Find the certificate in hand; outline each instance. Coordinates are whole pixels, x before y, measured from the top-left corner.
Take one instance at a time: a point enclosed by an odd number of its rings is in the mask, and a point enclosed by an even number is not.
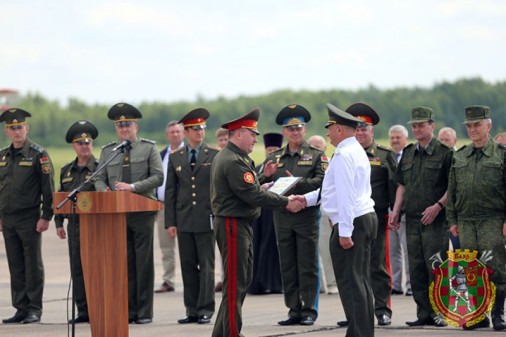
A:
[[[267,190],[273,192],[279,195],[283,195],[289,190],[298,182],[303,178],[301,177],[280,177],[279,179],[274,182],[274,184]]]

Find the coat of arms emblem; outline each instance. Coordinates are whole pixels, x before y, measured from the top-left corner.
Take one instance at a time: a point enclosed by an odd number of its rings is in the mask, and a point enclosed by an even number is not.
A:
[[[494,272],[485,266],[477,257],[478,251],[462,250],[457,249],[455,252],[448,251],[448,259],[437,268],[433,270],[435,277],[435,281],[431,283],[429,290],[429,295],[432,306],[437,315],[443,316],[445,321],[449,324],[458,327],[465,327],[477,324],[485,318],[485,314],[490,314],[496,294],[496,287],[488,278]]]

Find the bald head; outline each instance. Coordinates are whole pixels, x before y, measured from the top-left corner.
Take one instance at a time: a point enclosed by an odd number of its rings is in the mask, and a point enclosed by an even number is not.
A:
[[[325,151],[326,149],[326,143],[325,139],[321,136],[317,135],[313,135],[308,139],[308,143],[314,147],[315,147],[321,150],[321,151]]]

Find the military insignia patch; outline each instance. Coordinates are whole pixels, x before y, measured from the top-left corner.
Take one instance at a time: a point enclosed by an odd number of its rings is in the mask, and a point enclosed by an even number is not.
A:
[[[254,184],[252,183],[254,183],[254,177],[252,173],[250,172],[246,172],[245,174],[244,172],[243,178],[246,183]]]
[[[462,250],[458,249],[454,252],[448,251],[448,259],[437,268],[433,270],[435,277],[435,281],[431,283],[429,290],[429,295],[432,307],[437,314],[444,316],[444,320],[449,324],[458,327],[465,327],[477,324],[485,318],[485,313],[489,314],[492,308],[496,293],[496,287],[488,278],[494,272],[486,267],[477,257],[478,251]]]
[[[48,174],[51,173],[51,165],[49,164],[43,164],[42,167],[42,171],[44,174]]]
[[[322,168],[324,171],[328,168],[329,162],[328,158],[323,156],[321,158],[321,162]]]
[[[49,164],[49,158],[45,157],[43,158],[41,158],[40,161],[41,164]]]

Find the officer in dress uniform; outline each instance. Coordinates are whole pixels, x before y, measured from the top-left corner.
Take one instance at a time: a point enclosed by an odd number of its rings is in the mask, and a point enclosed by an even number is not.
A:
[[[72,191],[91,176],[98,166],[98,161],[93,155],[93,141],[98,135],[98,131],[94,125],[90,122],[85,120],[80,120],[72,125],[68,130],[65,138],[67,143],[71,143],[74,150],[77,156],[73,161],[67,163],[61,168],[60,179],[59,192],[68,192]],[[78,315],[75,319],[75,323],[80,323],[89,322],[88,308],[87,304],[83,272],[81,262],[79,218],[76,214],[76,222],[71,214],[56,214],[55,219],[56,230],[57,236],[61,239],[67,239],[67,233],[63,225],[64,219],[68,219],[68,241],[73,290],[73,295],[75,299]],[[93,182],[83,187],[82,191],[96,191]],[[72,323],[71,319],[68,323]]]
[[[492,124],[489,107],[477,105],[465,108],[465,124],[472,143],[461,147],[454,155],[449,181],[446,216],[448,220],[451,234],[455,236],[459,235],[462,249],[477,250],[481,253],[490,252],[491,259],[485,264],[495,272],[489,278],[497,286],[496,297],[492,311],[492,322],[495,330],[504,330],[506,326],[504,322],[504,297],[506,293],[506,251],[504,245],[504,238],[506,234],[506,146],[496,143],[489,134]],[[470,329],[489,326],[489,320],[486,316],[481,322],[465,328]]]
[[[142,118],[141,112],[131,105],[126,103],[118,103],[111,107],[108,113],[108,118],[114,121],[119,141],[111,142],[103,147],[100,158],[100,164],[106,162],[113,154],[114,147],[123,141],[130,140],[131,144],[125,148],[125,152],[119,155],[106,166],[96,177],[95,187],[97,191],[130,191],[151,199],[156,200],[156,188],[163,183],[163,165],[154,141],[137,137],[138,128],[137,119]],[[126,214],[127,229],[128,292],[129,296],[129,321],[139,324],[152,323],[153,310],[154,265],[153,258],[153,236],[155,212],[136,212]]]
[[[274,220],[279,252],[285,304],[289,309],[288,318],[277,323],[281,325],[291,325],[295,324],[312,325],[317,318],[318,314],[316,305],[319,293],[318,258],[318,237],[319,231],[318,216],[318,207],[309,207],[296,214],[282,209],[274,209]],[[264,170],[259,176],[260,183],[273,182],[280,178],[291,175],[303,178],[288,193],[293,194],[303,194],[321,187],[325,168],[328,164],[322,151],[308,144],[305,140],[306,129],[305,124],[311,120],[310,114],[303,106],[294,104],[285,107],[277,114],[276,123],[283,126],[283,136],[287,141],[287,145],[269,155],[264,162]]]
[[[204,142],[206,124],[205,120],[209,118],[209,111],[203,108],[198,108],[191,111],[178,121],[183,124],[187,144],[182,149],[174,151],[169,158],[165,196],[165,225],[169,230],[169,236],[178,238],[179,253],[184,290],[184,301],[186,309],[186,317],[177,321],[181,324],[197,322],[201,324],[209,323],[215,309],[214,290],[214,251],[215,243],[213,229],[213,218],[211,210],[209,191],[211,166],[214,158],[219,151]]]
[[[374,141],[374,125],[378,124],[380,119],[376,111],[371,107],[363,103],[355,103],[345,110],[362,121],[358,124],[356,139],[364,149],[371,165],[371,176],[372,198],[375,203],[374,207],[378,220],[378,230],[376,239],[374,240],[371,255],[371,282],[373,290],[375,302],[375,315],[378,321],[378,325],[390,325],[391,321],[392,311],[390,305],[391,286],[392,280],[390,272],[390,262],[387,263],[387,256],[389,259],[388,244],[389,240],[388,236],[389,230],[387,226],[388,209],[394,204],[396,188],[394,180],[395,170],[397,164],[395,154],[392,150],[379,144]]]
[[[3,320],[2,323],[32,323],[39,322],[42,314],[42,302],[44,283],[44,270],[41,251],[41,234],[48,229],[49,223],[53,215],[54,171],[49,155],[45,149],[31,141],[27,136],[29,128],[25,118],[32,116],[29,112],[18,108],[13,108],[4,111],[0,116],[0,122],[5,122],[5,132],[12,142],[10,146],[0,149],[0,229],[3,233],[10,274],[12,304],[16,310],[14,316]]]
[[[331,104],[327,104],[329,120],[326,126],[331,143],[336,147],[323,181],[322,188],[305,194],[303,198],[308,206],[316,205],[321,197],[322,210],[328,215],[333,227],[329,245],[337,284],[348,324],[346,336],[366,337],[374,336],[374,310],[370,267],[372,243],[376,236],[378,222],[374,207],[374,202],[371,196],[371,186],[370,182],[371,168],[367,155],[355,137],[358,124],[361,120],[337,108]]]
[[[254,164],[248,154],[252,152],[257,139],[257,123],[260,113],[257,108],[244,116],[226,123],[221,126],[229,130],[229,143],[216,155],[211,168],[211,185],[210,189],[212,211],[215,216],[214,229],[216,238],[221,254],[225,273],[222,300],[212,335],[214,337],[236,337],[241,336],[242,322],[242,305],[252,278],[253,264],[252,223],[260,214],[260,207],[288,207],[295,210],[303,206],[289,198],[262,190],[257,177]]]

